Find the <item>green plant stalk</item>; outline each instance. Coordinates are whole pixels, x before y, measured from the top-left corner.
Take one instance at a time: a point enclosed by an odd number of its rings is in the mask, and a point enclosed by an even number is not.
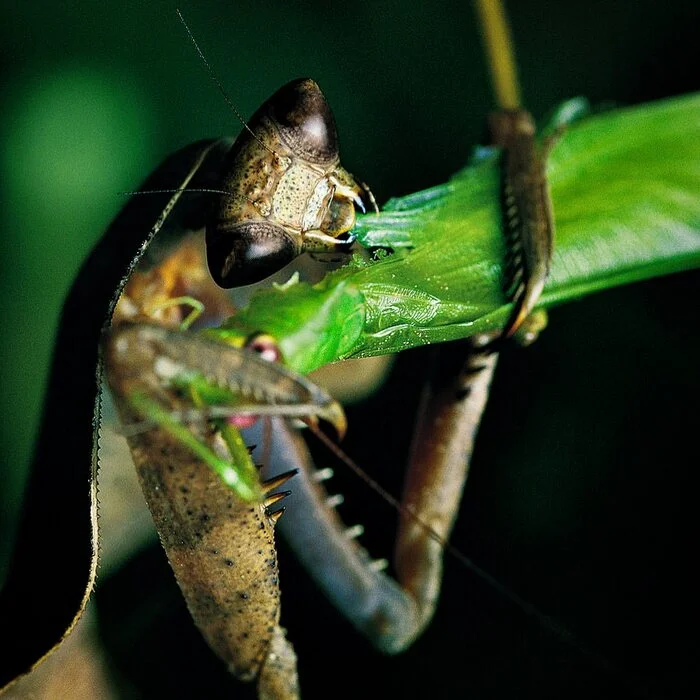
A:
[[[390,353],[420,345],[447,341],[501,328],[511,308],[502,292],[502,266],[505,254],[498,191],[498,154],[492,152],[459,172],[446,183],[421,192],[389,201],[380,215],[359,217],[355,232],[364,246],[390,248],[395,251],[369,263],[358,256],[314,286],[296,281],[255,293],[250,304],[219,332],[234,335],[262,330],[276,337],[289,367],[303,373],[340,359]],[[548,307],[615,286],[700,266],[700,94],[591,116],[568,126],[549,157],[548,170],[556,222],[555,252],[551,272],[540,306]]]
[[[183,424],[178,421],[172,414],[146,395],[138,392],[129,396],[129,402],[139,413],[169,433],[184,445],[213,470],[215,474],[243,500],[247,502],[259,502],[263,497],[257,472],[244,441],[236,428],[222,421],[219,427],[231,454],[231,462],[220,458],[206,445],[201,441]]]

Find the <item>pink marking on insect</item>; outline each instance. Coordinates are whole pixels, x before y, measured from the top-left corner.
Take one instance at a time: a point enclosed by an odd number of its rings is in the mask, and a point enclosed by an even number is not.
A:
[[[257,333],[249,337],[245,344],[246,348],[256,353],[263,359],[269,362],[280,362],[282,355],[273,337],[262,333]],[[227,419],[227,423],[239,429],[250,428],[256,423],[259,417],[253,414],[243,414],[234,416]]]
[[[258,420],[259,416],[248,414],[238,415],[229,417],[226,422],[230,425],[239,429],[244,429],[252,427]]]

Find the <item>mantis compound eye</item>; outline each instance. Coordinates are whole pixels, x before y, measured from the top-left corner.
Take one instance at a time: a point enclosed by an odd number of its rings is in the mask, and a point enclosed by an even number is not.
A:
[[[266,221],[250,221],[233,226],[228,230],[219,230],[207,237],[207,259],[211,275],[217,284],[226,289],[260,282],[281,269],[298,255],[298,249],[293,239],[281,227]]]
[[[284,86],[269,100],[270,112],[276,124],[282,139],[298,157],[313,163],[324,164],[336,161],[338,157],[338,139],[335,121],[330,108],[318,85],[312,79],[299,79]]]

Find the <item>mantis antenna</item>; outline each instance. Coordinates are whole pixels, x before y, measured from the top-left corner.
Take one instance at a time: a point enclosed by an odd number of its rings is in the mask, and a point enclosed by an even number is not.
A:
[[[183,16],[180,9],[176,9],[177,14],[179,19],[183,25],[187,34],[204,66],[209,76],[214,83],[230,109],[244,127],[263,148],[278,158],[281,158],[276,152],[267,145],[255,134],[234,104],[226,92],[221,82],[205,56]]]

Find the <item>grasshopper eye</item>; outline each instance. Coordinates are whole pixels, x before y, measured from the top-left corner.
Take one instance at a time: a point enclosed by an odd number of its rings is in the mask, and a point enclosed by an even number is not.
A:
[[[282,87],[269,101],[270,110],[283,140],[296,155],[314,163],[325,164],[337,160],[339,151],[337,131],[335,121],[329,105],[316,82],[310,79],[299,79]]]
[[[245,342],[245,347],[256,353],[263,359],[269,362],[280,362],[282,356],[279,348],[275,340],[271,335],[260,332],[251,335]]]
[[[250,221],[238,224],[226,231],[216,230],[207,232],[207,259],[210,272],[215,282],[220,286],[227,289],[260,282],[281,269],[300,253],[293,239],[281,227],[266,221]]]

